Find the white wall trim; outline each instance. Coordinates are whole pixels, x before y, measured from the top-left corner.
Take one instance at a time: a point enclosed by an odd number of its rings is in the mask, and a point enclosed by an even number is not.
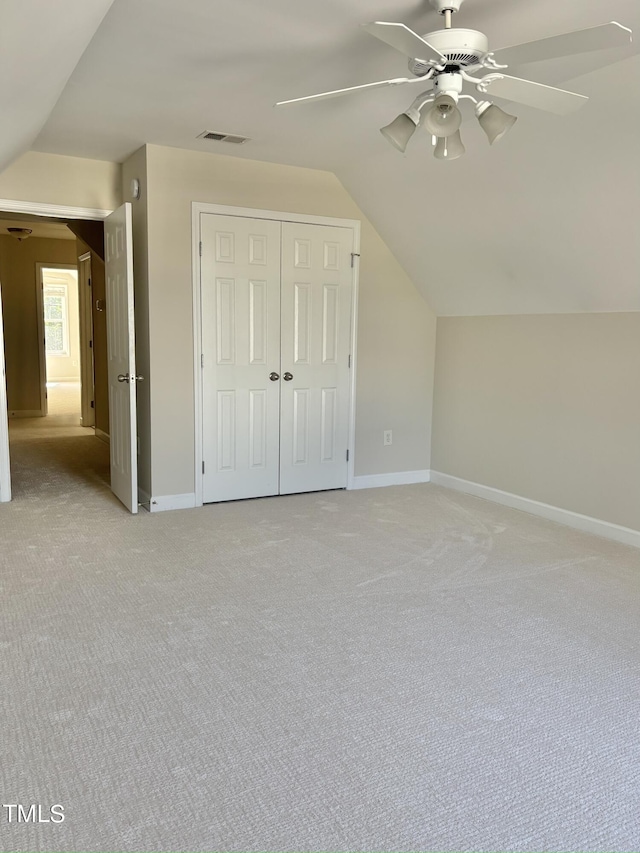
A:
[[[108,444],[110,444],[110,436],[104,431],[96,427],[95,430],[95,436],[99,439],[103,441]]]
[[[347,489],[355,488],[355,430],[357,351],[357,323],[359,272],[359,260],[361,240],[361,224],[359,220],[337,218],[262,209],[246,208],[199,202],[192,202],[192,266],[194,353],[195,475],[195,506],[203,506],[203,476],[202,472],[203,450],[202,417],[202,398],[203,394],[201,362],[202,344],[201,309],[201,261],[199,250],[201,235],[200,216],[204,213],[259,219],[267,219],[282,222],[293,222],[349,228],[353,233],[354,264],[352,270],[351,348],[351,366],[349,413],[349,459],[347,465]]]
[[[70,219],[104,219],[114,211],[109,210],[64,206],[60,205],[39,203],[27,201],[0,199],[0,210],[4,212],[32,214],[43,216],[56,217]]]
[[[436,471],[431,471],[431,483],[482,498],[516,509],[589,533],[604,537],[618,542],[640,548],[640,532],[626,527],[537,501],[494,488],[469,481]]]
[[[8,415],[9,419],[20,418],[28,418],[43,417],[47,413],[40,410],[9,410]]]
[[[195,492],[183,494],[158,496],[149,499],[149,512],[156,512],[193,508],[197,505]]]
[[[355,476],[353,479],[353,485],[347,488],[358,489],[364,489],[400,485],[404,485],[430,482],[431,476],[431,471],[426,470],[421,470],[397,472],[381,474]]]

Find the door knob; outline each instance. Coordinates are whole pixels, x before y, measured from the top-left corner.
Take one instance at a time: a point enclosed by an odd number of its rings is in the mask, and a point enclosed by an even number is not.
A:
[[[293,379],[293,375],[289,372],[285,372],[283,376],[284,380],[286,381],[290,381]]]
[[[130,375],[131,374],[128,373],[124,374],[119,374],[117,378],[118,382],[127,382],[127,384],[130,380]]]
[[[276,372],[271,372],[269,376],[270,380],[275,382],[275,381],[279,380],[280,377],[278,373]]]

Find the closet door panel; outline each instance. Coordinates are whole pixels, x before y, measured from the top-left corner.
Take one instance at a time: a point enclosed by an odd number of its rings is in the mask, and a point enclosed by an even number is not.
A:
[[[345,228],[283,222],[282,228],[281,357],[282,372],[280,433],[281,437],[280,494],[346,487],[350,372],[349,367],[352,279],[351,259],[353,232]]]
[[[280,374],[280,222],[210,214],[201,214],[202,255],[201,272],[203,372],[203,502],[211,502],[277,494],[279,489],[280,380],[271,381],[270,374]]]

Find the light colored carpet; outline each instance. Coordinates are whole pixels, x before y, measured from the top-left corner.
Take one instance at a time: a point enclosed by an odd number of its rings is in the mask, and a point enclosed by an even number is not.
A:
[[[49,416],[68,416],[68,422],[71,423],[79,424],[81,409],[81,386],[80,382],[55,382],[53,383],[47,383],[47,410]]]
[[[438,487],[423,485],[263,499],[162,514],[130,516],[110,497],[105,481],[107,447],[91,437],[13,441],[12,457],[19,482],[14,503],[1,505],[2,705],[0,784],[2,803],[64,804],[64,824],[9,825],[0,813],[0,848],[15,851],[428,851],[636,851],[640,849],[640,557],[638,551]],[[44,477],[25,475],[28,456]]]

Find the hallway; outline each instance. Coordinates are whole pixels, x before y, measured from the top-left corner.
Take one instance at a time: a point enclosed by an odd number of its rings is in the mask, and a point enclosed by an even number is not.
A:
[[[21,418],[9,420],[11,471],[13,500],[22,502],[26,500],[36,503],[55,501],[62,503],[84,503],[93,496],[114,500],[109,489],[109,446],[95,436],[94,429],[80,426],[80,383],[55,383],[48,387],[48,406],[50,414],[43,418]]]

